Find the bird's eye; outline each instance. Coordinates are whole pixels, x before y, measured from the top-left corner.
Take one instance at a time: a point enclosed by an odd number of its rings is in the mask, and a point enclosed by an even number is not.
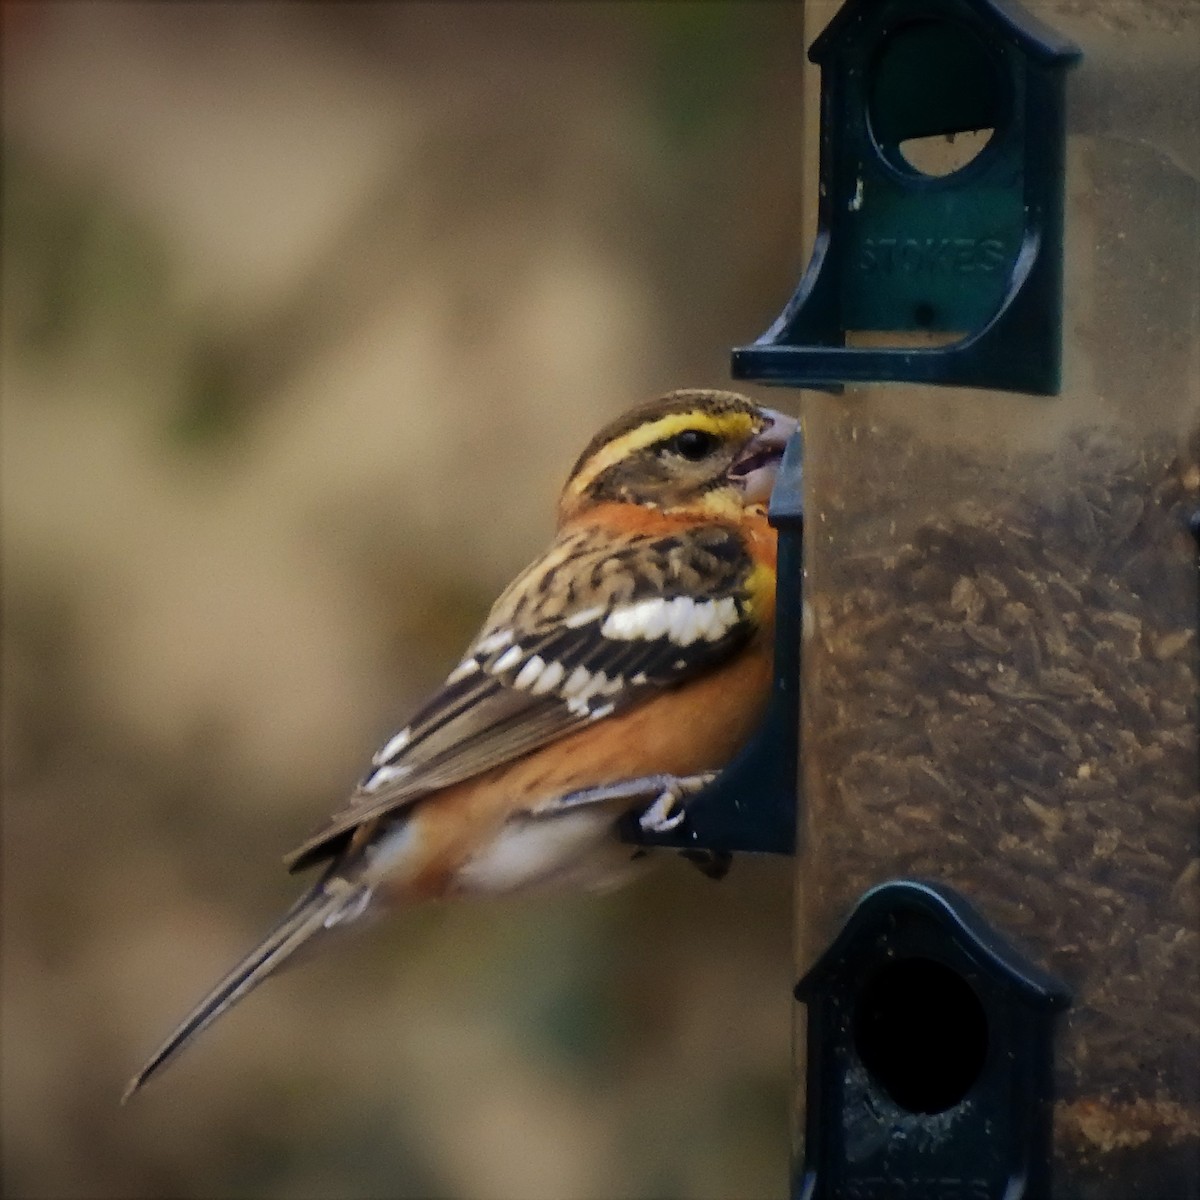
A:
[[[704,458],[714,450],[718,442],[716,435],[700,429],[686,429],[670,439],[669,448],[690,461],[698,461]]]

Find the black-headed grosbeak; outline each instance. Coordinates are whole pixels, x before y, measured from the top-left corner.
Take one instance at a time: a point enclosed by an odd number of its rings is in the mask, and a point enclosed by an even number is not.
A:
[[[768,698],[772,662],[776,537],[766,518],[766,502],[795,420],[723,391],[679,390],[633,410],[602,429],[579,456],[561,495],[557,533],[549,549],[506,588],[462,659],[408,724],[385,743],[345,806],[286,859],[292,871],[324,862],[322,875],[253,951],[200,1003],[129,1084],[128,1097],[196,1035],[314,938],[395,905],[454,894],[503,892],[545,883],[596,885],[619,875],[631,854],[615,837],[615,822],[632,809],[646,829],[667,830],[684,818],[684,802],[729,761],[758,723]]]

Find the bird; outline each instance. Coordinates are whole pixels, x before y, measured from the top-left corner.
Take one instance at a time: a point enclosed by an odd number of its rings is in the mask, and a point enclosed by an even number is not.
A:
[[[767,707],[772,666],[777,537],[767,519],[767,500],[796,420],[730,391],[681,388],[634,408],[604,426],[589,442],[566,477],[551,545],[503,591],[463,656],[407,723],[381,746],[345,804],[284,860],[292,872],[320,865],[319,876],[261,941],[196,1006],[130,1081],[126,1101],[219,1017],[301,950],[391,909],[434,898],[508,893],[540,887],[607,887],[630,871],[631,849],[617,838],[616,823],[634,812],[642,830],[669,831],[686,819],[687,804],[745,744]]]

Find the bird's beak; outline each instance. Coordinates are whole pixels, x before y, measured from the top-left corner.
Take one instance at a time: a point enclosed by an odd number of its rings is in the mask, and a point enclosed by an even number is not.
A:
[[[729,478],[741,491],[745,503],[764,503],[769,499],[786,445],[798,428],[797,419],[770,409],[761,409],[768,420],[767,426],[749,442],[728,471]]]

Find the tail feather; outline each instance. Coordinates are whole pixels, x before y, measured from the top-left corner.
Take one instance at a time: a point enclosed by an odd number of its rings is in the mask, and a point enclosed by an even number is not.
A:
[[[220,981],[172,1033],[129,1083],[122,1097],[123,1105],[154,1075],[163,1069],[195,1038],[219,1017],[277,970],[316,934],[359,915],[371,897],[368,889],[350,886],[336,877],[318,883],[297,901],[265,938]]]

